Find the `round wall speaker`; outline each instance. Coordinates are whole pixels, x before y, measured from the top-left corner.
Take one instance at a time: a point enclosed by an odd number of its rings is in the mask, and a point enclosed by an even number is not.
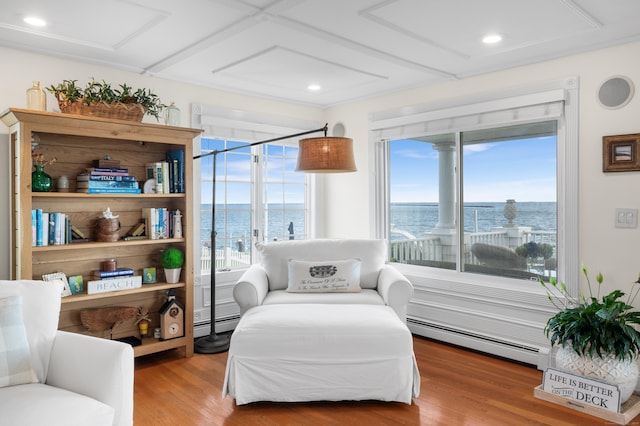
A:
[[[345,126],[341,123],[339,122],[334,125],[332,129],[332,135],[335,137],[342,137],[345,135],[346,131]]]
[[[597,94],[599,103],[604,107],[610,109],[616,109],[621,108],[627,104],[632,98],[634,94],[634,86],[632,81],[628,78],[624,76],[613,76],[604,81],[600,86]]]

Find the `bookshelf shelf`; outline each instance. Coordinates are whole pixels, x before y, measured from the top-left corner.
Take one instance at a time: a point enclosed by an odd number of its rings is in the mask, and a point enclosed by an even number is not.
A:
[[[112,249],[117,247],[121,247],[143,245],[155,245],[178,244],[184,244],[185,240],[184,238],[178,239],[174,238],[168,239],[157,239],[153,240],[149,239],[144,239],[125,241],[123,240],[115,242],[82,242],[60,245],[38,246],[32,247],[32,252],[62,251],[73,250],[102,249]]]
[[[172,288],[185,309],[185,336],[166,341],[145,337],[142,345],[134,348],[135,356],[182,347],[187,357],[193,354],[193,275],[194,255],[193,232],[193,189],[187,184],[182,193],[134,194],[92,194],[76,192],[76,177],[93,165],[93,161],[108,158],[120,161],[120,168],[126,168],[129,176],[135,176],[141,188],[147,177],[146,164],[166,161],[169,152],[183,152],[185,160],[193,158],[193,140],[199,136],[201,130],[161,125],[11,108],[1,113],[0,118],[9,128],[9,144],[11,160],[11,279],[40,279],[46,274],[61,272],[68,277],[82,276],[85,292],[62,298],[59,329],[72,332],[88,334],[80,320],[80,311],[105,306],[131,306],[148,308],[151,319],[150,331],[160,326],[158,312],[165,301],[167,292]],[[97,220],[108,207],[119,219],[119,238],[123,237],[143,220],[143,211],[153,209],[180,210],[182,214],[182,238],[121,240],[110,242],[97,242],[95,236]],[[101,269],[102,261],[116,259],[118,267],[134,269],[136,275],[142,275],[145,268],[156,268],[158,283],[144,284],[139,288],[93,294],[86,294],[86,283],[93,280],[93,271]],[[76,229],[88,237],[88,241],[57,245],[37,246],[33,245],[31,211],[64,213]],[[47,159],[57,157],[56,162],[44,168],[55,181],[62,176],[67,176],[70,192],[31,192],[32,152],[44,155]],[[159,259],[161,251],[171,246],[180,247],[186,255],[180,283],[166,284]],[[140,337],[134,318],[121,323],[110,332],[97,336],[107,338]],[[192,183],[191,161],[182,161],[184,183]]]
[[[89,301],[104,299],[109,299],[115,297],[151,292],[164,291],[171,289],[184,288],[186,284],[184,283],[154,283],[152,284],[143,284],[141,288],[94,294],[86,294],[86,293],[69,296],[62,298],[62,304],[66,304],[81,303]]]

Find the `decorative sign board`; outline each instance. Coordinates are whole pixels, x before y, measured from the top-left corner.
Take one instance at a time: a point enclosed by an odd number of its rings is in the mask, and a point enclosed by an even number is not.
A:
[[[617,386],[593,379],[559,370],[548,368],[544,372],[542,388],[543,391],[602,409],[614,412],[620,412],[620,392]]]

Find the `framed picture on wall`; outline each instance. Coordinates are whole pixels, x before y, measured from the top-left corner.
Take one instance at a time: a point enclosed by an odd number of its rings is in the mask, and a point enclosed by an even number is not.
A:
[[[603,172],[632,171],[640,171],[640,156],[638,152],[640,143],[640,134],[630,134],[626,135],[603,136]]]

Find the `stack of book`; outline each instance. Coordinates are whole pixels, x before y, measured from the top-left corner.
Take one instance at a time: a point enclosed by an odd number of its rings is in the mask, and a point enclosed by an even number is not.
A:
[[[146,207],[142,209],[142,217],[144,224],[144,229],[146,233],[146,237],[149,239],[157,239],[174,238],[174,217],[177,211],[169,210],[166,208],[160,208]]]
[[[146,163],[146,179],[155,181],[155,193],[184,193],[185,189],[185,172],[184,165],[185,159],[183,150],[174,150],[166,153],[166,161],[162,161],[150,163]]]
[[[93,168],[87,168],[85,173],[79,174],[76,179],[76,191],[80,192],[97,194],[102,193],[133,194],[137,194],[141,193],[135,176],[129,176],[128,169],[119,167],[109,168],[91,167]]]
[[[134,276],[134,270],[129,268],[118,268],[117,270],[111,271],[93,270],[92,275],[92,280],[97,280],[112,279],[121,277]]]
[[[32,240],[32,246],[37,246],[60,245],[72,242],[72,227],[70,219],[66,214],[57,212],[46,212],[41,209],[32,209],[31,214]]]

